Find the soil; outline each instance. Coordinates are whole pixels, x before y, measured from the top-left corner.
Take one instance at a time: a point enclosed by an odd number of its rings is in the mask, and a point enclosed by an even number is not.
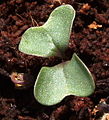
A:
[[[106,114],[104,120],[109,120],[109,114],[104,113],[109,113],[109,1],[107,0],[2,0],[0,3],[0,120],[100,120],[103,115]],[[73,26],[68,50],[66,52],[66,57],[68,61],[74,52],[78,54],[78,55],[84,62],[87,65],[93,76],[96,84],[96,88],[94,93],[88,97],[83,97],[69,96],[65,98],[62,102],[56,105],[50,107],[41,105],[34,99],[33,90],[34,83],[37,77],[37,75],[42,66],[52,66],[62,62],[61,58],[56,57],[44,58],[27,55],[22,53],[18,50],[18,46],[21,39],[21,36],[27,28],[34,26],[40,26],[44,24],[48,18],[52,10],[63,3],[67,4],[68,3],[74,7],[76,11],[76,17]],[[27,76],[24,81],[25,81],[25,85],[15,84],[13,81],[19,77],[19,75],[23,76]]]

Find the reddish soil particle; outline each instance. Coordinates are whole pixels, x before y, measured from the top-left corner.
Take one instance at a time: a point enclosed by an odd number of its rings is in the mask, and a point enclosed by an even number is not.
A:
[[[99,1],[91,0],[36,0],[38,1],[32,0],[4,0],[0,5],[0,99],[0,120],[98,120],[106,111],[109,106],[109,81],[109,22],[109,0],[97,0]],[[69,43],[69,47],[66,53],[66,58],[70,59],[73,53],[76,52],[79,56],[85,63],[88,67],[93,75],[96,83],[96,88],[95,92],[92,96],[84,98],[82,97],[78,97],[70,96],[66,98],[60,103],[56,105],[49,107],[44,106],[39,104],[34,98],[33,93],[33,85],[39,71],[42,66],[52,66],[57,64],[61,62],[62,60],[56,57],[46,58],[37,57],[24,54],[18,51],[18,45],[20,41],[22,35],[27,28],[34,26],[40,26],[44,24],[48,18],[49,14],[51,13],[53,9],[63,3],[69,3],[75,8],[76,12],[76,16],[73,27]],[[10,76],[13,72],[26,74],[30,74],[32,78],[32,84],[28,87],[23,87],[26,89],[21,89],[19,86],[16,90]],[[98,27],[94,29],[88,26],[94,22],[98,25],[102,25],[102,27]],[[108,104],[100,104],[99,102],[103,97]],[[95,109],[97,105],[97,114]],[[27,81],[28,84],[28,78]]]
[[[6,120],[11,120],[16,118],[16,116],[20,114],[20,110],[19,112],[16,108],[15,101],[14,99],[10,99],[6,100],[8,99],[2,99],[1,97],[0,101],[1,105],[0,103],[0,119],[2,120],[4,118],[6,118],[4,120],[8,119]]]

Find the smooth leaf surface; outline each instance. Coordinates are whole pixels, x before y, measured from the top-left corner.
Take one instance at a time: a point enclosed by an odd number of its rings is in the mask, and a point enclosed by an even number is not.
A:
[[[27,54],[39,56],[45,57],[54,56],[61,56],[61,52],[64,52],[68,46],[68,44],[70,36],[72,26],[75,15],[75,11],[71,5],[63,5],[58,7],[50,14],[49,20],[48,18],[47,22],[42,26],[38,27],[32,27],[27,30],[26,30],[21,39],[19,46],[19,50]]]
[[[40,72],[37,78],[34,88],[34,95],[38,102],[45,105],[53,105],[59,103],[65,97],[69,95],[83,96],[87,96],[93,93],[95,86],[93,78],[90,72],[83,62],[82,62],[76,54],[74,54],[71,60],[64,63],[62,63],[53,67],[43,67]]]
[[[57,50],[52,40],[52,38],[43,27],[33,27],[29,29],[24,33],[24,36],[23,34],[22,39],[19,47],[20,51],[24,51],[22,52],[27,53],[31,55],[39,55],[37,56],[43,55],[43,57],[54,55],[57,53],[58,53],[58,48]],[[46,43],[45,41],[46,39]]]
[[[54,10],[51,14],[48,20],[44,25],[43,27],[47,30],[52,37],[53,39],[54,44],[56,45],[58,49],[62,52],[68,47],[68,44],[70,36],[72,26],[75,16],[75,11],[71,5],[63,5],[59,7]]]

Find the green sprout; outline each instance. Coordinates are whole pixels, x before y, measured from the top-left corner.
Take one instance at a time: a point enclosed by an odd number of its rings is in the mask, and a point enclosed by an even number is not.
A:
[[[88,96],[94,92],[95,86],[93,78],[90,72],[86,66],[76,54],[74,53],[71,60],[69,61],[64,62],[52,67],[42,67],[39,73],[34,86],[34,95],[37,101],[42,104],[45,105],[53,105],[58,103],[63,100],[66,96],[72,95],[81,96]],[[19,46],[19,50],[27,54],[39,56],[44,57],[57,56],[62,57],[62,54],[63,56],[65,51],[68,47],[68,44],[71,32],[72,26],[75,16],[75,11],[71,5],[62,5],[58,7],[51,13],[51,14],[47,22],[42,26],[29,28],[23,35]]]
[[[42,26],[38,27],[32,27],[30,28],[23,34],[22,39],[19,46],[19,50],[27,54],[39,56],[43,57],[56,56],[62,56],[61,54],[68,48],[68,44],[70,36],[71,30],[75,15],[75,11],[72,6],[68,5],[62,5],[54,10],[51,14],[49,18],[46,23]]]
[[[68,61],[60,64],[53,67],[43,67],[39,73],[38,77],[34,87],[34,93],[35,97],[41,104],[48,105],[52,105],[58,103],[65,97],[69,95],[83,96],[87,96],[91,94],[93,92],[95,85],[94,87],[94,82],[91,74],[87,68],[84,64],[79,58],[76,54],[73,54],[71,61]]]

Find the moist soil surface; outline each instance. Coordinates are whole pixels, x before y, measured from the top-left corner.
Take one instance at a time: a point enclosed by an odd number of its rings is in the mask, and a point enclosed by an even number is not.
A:
[[[109,120],[109,114],[105,114],[109,112],[109,1],[107,0],[32,0],[4,0],[0,2],[0,120],[100,120],[104,114],[104,120]],[[87,97],[83,97],[69,96],[65,98],[62,102],[56,105],[52,106],[44,106],[38,103],[34,98],[33,91],[34,83],[37,77],[38,73],[42,66],[53,66],[62,62],[60,58],[56,57],[44,58],[33,56],[27,55],[22,53],[18,50],[18,46],[21,39],[21,35],[30,27],[43,25],[45,23],[53,9],[62,4],[67,4],[67,3],[71,4],[75,8],[76,12],[76,17],[73,26],[68,49],[65,53],[66,55],[66,60],[70,60],[73,53],[77,53],[77,54],[84,62],[87,66],[91,72],[94,78],[96,86],[95,92],[91,96]],[[23,85],[15,83],[15,80],[20,78],[18,77],[24,78],[26,76],[24,80],[25,81]]]

